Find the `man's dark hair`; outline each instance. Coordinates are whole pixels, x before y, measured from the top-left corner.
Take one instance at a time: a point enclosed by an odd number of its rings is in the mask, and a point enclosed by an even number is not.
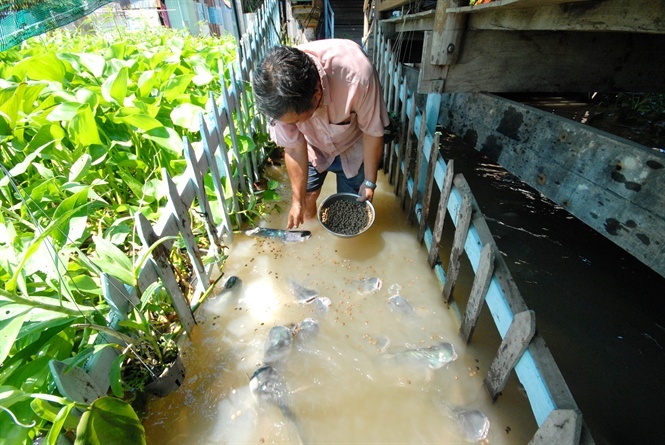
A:
[[[313,98],[320,80],[317,68],[311,58],[304,52],[296,48],[284,46],[271,48],[255,70],[252,81],[255,104],[258,111],[272,119],[278,119],[287,113],[292,112],[298,114],[311,110]]]

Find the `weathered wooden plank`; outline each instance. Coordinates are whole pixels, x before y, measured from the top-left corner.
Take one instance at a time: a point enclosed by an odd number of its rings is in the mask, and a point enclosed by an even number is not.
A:
[[[401,114],[400,106],[403,102],[401,100],[402,88],[403,84],[402,67],[403,67],[401,63],[396,62],[397,64],[397,71],[394,80],[390,83],[394,85],[393,102],[391,111],[397,115]],[[395,151],[398,140],[395,137],[389,145],[390,149],[389,150],[390,155],[388,161],[388,173],[389,182],[392,183],[394,177],[395,165]]]
[[[529,445],[550,445],[554,443],[558,445],[576,445],[580,444],[581,431],[583,425],[582,416],[579,410],[569,409],[556,409],[551,412],[544,423],[540,427],[528,444]]]
[[[441,113],[441,124],[511,172],[660,274],[665,276],[665,195],[665,155],[659,152],[578,123],[508,100],[489,95],[477,94],[456,94],[446,96],[442,104],[449,112]]]
[[[251,178],[251,170],[249,170],[243,155],[241,157],[235,124],[232,113],[233,106],[230,102],[230,97],[226,86],[226,82],[222,79],[220,82],[222,87],[222,93],[220,97],[222,98],[222,111],[227,115],[229,134],[231,138],[232,146],[232,150],[237,166],[237,174],[233,176],[238,178],[237,180],[244,195],[247,196],[253,192],[253,188],[251,182],[248,185],[245,174],[246,176]],[[224,72],[222,59],[219,60],[220,72]],[[223,130],[219,129],[221,139],[223,139]]]
[[[49,367],[59,392],[64,396],[74,401],[82,403],[89,404],[98,398],[105,395],[106,391],[100,387],[98,383],[87,374],[82,368],[74,367],[68,370],[69,365],[61,361],[55,360],[49,361]]]
[[[194,284],[198,292],[197,296],[206,291],[209,284],[209,278],[205,270],[202,259],[202,255],[199,249],[195,238],[191,229],[191,220],[189,216],[189,206],[185,206],[180,197],[175,184],[166,170],[162,173],[166,178],[169,201],[168,206],[173,213],[173,219],[182,238],[191,261],[193,271],[196,279]],[[191,305],[197,304],[198,297],[192,299]]]
[[[600,32],[591,34],[587,32],[485,30],[467,29],[462,49],[456,64],[449,66],[447,73],[440,73],[423,64],[423,82],[431,83],[439,79],[446,79],[442,92],[517,92],[626,91],[659,92],[665,91],[665,70],[662,64],[652,62],[663,58],[661,49],[665,46],[665,34],[651,34]],[[427,84],[422,84],[421,89],[426,89]]]
[[[436,264],[438,256],[438,250],[442,235],[447,211],[447,207],[452,187],[454,174],[454,160],[449,160],[446,166],[446,170],[440,195],[434,227],[432,230],[432,241],[428,255],[428,262],[432,268]]]
[[[400,90],[401,94],[400,99],[400,105],[399,109],[400,123],[399,136],[396,143],[397,149],[396,157],[389,183],[394,184],[394,190],[397,195],[401,177],[402,162],[404,155],[404,146],[406,138],[407,125],[406,117],[408,105],[408,97],[407,95],[408,91],[406,77],[402,76],[400,84]],[[404,66],[401,63],[400,66]]]
[[[409,221],[412,225],[416,219],[416,205],[419,199],[419,189],[421,180],[423,159],[424,158],[423,149],[427,132],[426,119],[427,112],[424,109],[421,116],[421,121],[419,135],[417,142],[415,168],[414,175],[414,182],[413,193],[410,200],[407,215]]]
[[[419,73],[418,88],[418,93],[440,93],[444,91],[444,84],[448,75],[449,65],[435,65],[431,64],[432,53],[433,31],[425,31],[424,35],[423,52],[421,57],[422,61]]]
[[[665,19],[665,3],[660,1],[624,0],[605,0],[601,2],[584,2],[561,5],[543,5],[533,8],[510,9],[491,7],[494,2],[471,9],[469,27],[474,29],[517,30],[583,31],[597,31],[651,33],[662,34],[665,30],[663,26]],[[462,7],[455,11],[465,11]]]
[[[409,176],[410,166],[413,149],[412,150],[416,113],[417,109],[415,101],[415,95],[412,95],[410,103],[408,128],[404,145],[404,169],[401,173],[402,175],[399,187],[397,191],[401,199],[401,208],[405,209],[406,196],[408,195],[407,185]]]
[[[224,188],[222,184],[219,166],[215,153],[216,149],[204,120],[202,117],[201,122],[202,142],[203,148],[209,167],[214,189],[218,202],[222,203],[226,203]],[[230,244],[233,240],[233,233],[232,226],[226,204],[220,206],[222,213],[222,222],[220,226],[217,230],[216,236],[220,238],[226,235]],[[230,168],[228,164],[228,159],[225,155],[225,150],[222,149],[222,165],[226,179],[230,173]],[[228,180],[230,189],[234,189],[232,183]]]
[[[446,280],[442,294],[445,302],[448,302],[452,296],[456,280],[459,274],[461,256],[464,251],[464,247],[468,233],[472,215],[471,197],[464,195],[460,209],[454,237]]]
[[[185,136],[184,141],[184,154],[187,161],[188,165],[192,170],[192,179],[196,186],[196,194],[200,211],[200,216],[204,223],[210,244],[211,253],[217,257],[219,256],[222,250],[222,245],[212,216],[212,212],[203,181],[203,172],[208,172],[208,163],[204,153],[202,152],[203,158],[205,161],[205,169],[200,169],[195,151]],[[225,208],[225,202],[221,202],[220,205]]]
[[[378,2],[378,10],[381,12],[402,7],[409,4],[415,0],[383,0]]]
[[[378,27],[387,36],[385,37],[393,38],[401,33],[412,32],[432,31],[434,26],[435,9],[414,14],[410,14],[399,17],[389,19],[381,20]]]
[[[472,6],[451,6],[447,12],[456,13],[462,12],[467,13],[477,13],[489,10],[501,10],[499,11],[511,10],[519,8],[533,8],[577,2],[587,2],[590,0],[494,0],[490,2]]]
[[[530,310],[515,314],[513,321],[499,348],[497,355],[493,361],[484,380],[484,384],[492,399],[496,400],[499,394],[505,386],[508,380],[510,374],[528,346],[535,333],[535,313]]]
[[[459,14],[448,12],[448,8],[455,8],[461,4],[462,0],[437,0],[436,13],[433,28],[433,36],[430,62],[435,65],[448,65],[456,63],[458,56],[468,17],[466,14]]]
[[[160,278],[164,287],[169,295],[173,304],[175,310],[183,327],[187,333],[191,333],[193,328],[196,323],[189,305],[182,293],[176,279],[171,265],[169,259],[169,252],[164,246],[164,244],[159,244],[152,250],[151,257],[146,263],[144,268],[148,268],[153,267]],[[146,217],[141,213],[137,211],[135,219],[135,225],[138,230],[138,234],[144,246],[153,246],[160,238],[154,231]]]
[[[482,249],[477,271],[476,272],[467,305],[461,324],[460,332],[463,339],[468,343],[472,335],[485,300],[485,298],[494,270],[494,265],[496,253],[496,248],[493,242],[488,242]]]
[[[431,145],[428,166],[426,176],[422,205],[422,214],[420,220],[420,225],[417,237],[418,241],[422,242],[428,222],[430,206],[431,206],[431,198],[435,180],[434,173],[439,154],[439,133],[436,133]]]
[[[207,140],[202,141],[205,146],[209,148],[214,156],[219,156],[222,162],[222,167],[225,168],[225,177],[231,190],[230,191],[233,206],[231,210],[238,212],[240,209],[237,197],[238,185],[240,179],[238,175],[234,175],[231,167],[231,163],[229,159],[229,150],[224,137],[224,133],[230,124],[228,116],[226,112],[221,113],[215,101],[212,101],[212,130],[209,134],[213,137],[211,141]],[[236,162],[237,171],[242,171],[239,164]],[[219,162],[216,166],[219,167]]]

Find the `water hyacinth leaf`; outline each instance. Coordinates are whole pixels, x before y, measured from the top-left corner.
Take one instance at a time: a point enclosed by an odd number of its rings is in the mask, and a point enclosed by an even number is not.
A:
[[[90,155],[85,153],[77,159],[71,167],[69,175],[69,181],[78,181],[87,175],[92,162],[92,159]]]
[[[99,134],[96,121],[89,104],[83,104],[69,123],[68,129],[72,142],[79,148],[85,148],[88,146],[95,144],[102,144]]]
[[[87,103],[94,110],[98,106],[99,102],[99,95],[92,90],[88,88],[79,88],[76,92],[75,96],[79,103]]]
[[[163,127],[158,127],[148,131],[141,135],[146,139],[153,141],[158,145],[178,155],[181,155],[183,148],[181,137],[173,128],[162,126]]]
[[[54,233],[64,223],[74,214],[87,205],[87,203],[83,205],[83,206],[69,210],[55,219],[40,233],[38,237],[34,239],[26,251],[25,251],[21,260],[11,279],[5,284],[5,290],[12,292],[16,290],[17,283],[23,272],[23,269],[26,263],[39,249],[43,241]],[[28,295],[24,288],[24,294]]]
[[[121,354],[115,357],[111,365],[109,373],[110,385],[112,391],[115,396],[121,398],[124,396],[124,390],[122,385],[121,370],[122,364],[126,358],[126,354]]]
[[[0,112],[0,135],[7,135],[7,136],[11,134],[11,131],[8,118],[5,114]]]
[[[140,113],[133,114],[124,115],[120,114],[116,114],[115,119],[120,122],[125,123],[134,127],[142,131],[147,132],[156,128],[163,127],[163,124],[159,121],[147,115]]]
[[[7,318],[0,322],[0,364],[4,363],[5,360],[9,354],[14,343],[27,316],[28,311],[24,311],[23,313],[10,318]]]
[[[122,67],[116,73],[112,74],[106,79],[102,85],[102,95],[107,102],[116,104],[122,106],[127,95],[128,83],[128,67]]]
[[[54,213],[54,218],[58,218],[62,215],[67,214],[71,217],[62,221],[60,225],[53,231],[52,236],[53,240],[57,245],[62,246],[66,245],[70,241],[74,241],[83,231],[86,221],[74,220],[75,217],[85,219],[87,216],[87,208],[89,187],[83,187],[80,191],[66,198],[59,204]],[[82,228],[79,226],[83,224]]]
[[[10,179],[13,179],[25,173],[32,163],[40,154],[44,146],[42,146],[26,156],[25,159],[17,164],[8,172],[9,174],[4,176],[0,181],[0,187],[6,187],[9,183]]]
[[[191,103],[183,103],[175,106],[170,115],[171,119],[175,125],[185,128],[190,132],[195,133],[201,129],[199,127],[200,123],[199,114],[205,112],[205,109]]]
[[[27,77],[33,80],[43,80],[64,83],[65,81],[67,71],[62,61],[52,52],[48,52],[42,55],[31,57],[24,60],[19,64],[25,64],[26,73]]]
[[[181,95],[185,93],[191,82],[193,77],[192,75],[180,75],[169,79],[161,88],[164,98],[169,102],[173,102]]]
[[[135,281],[132,262],[125,253],[116,246],[103,238],[99,236],[92,236],[96,247],[97,260],[92,260],[102,271],[119,279],[125,283],[133,286],[136,284]]]
[[[114,397],[106,396],[94,401],[83,415],[77,429],[75,445],[131,444],[136,445],[146,445],[145,431],[134,410],[129,403]]]
[[[31,401],[31,407],[36,414],[41,418],[52,423],[56,422],[56,419],[62,419],[62,423],[60,427],[64,427],[70,429],[75,429],[79,423],[79,418],[71,412],[71,408],[76,405],[73,403],[69,403],[62,407],[55,407],[50,401],[39,398],[36,398]],[[63,411],[67,406],[70,410]]]
[[[106,60],[101,56],[97,54],[87,52],[74,55],[78,60],[82,66],[92,74],[97,79],[102,78],[106,64]]]
[[[86,293],[96,295],[102,295],[102,291],[99,282],[87,275],[77,275],[71,278],[72,285],[81,293]]]
[[[153,89],[157,82],[157,77],[154,70],[149,70],[142,72],[137,82],[139,97],[150,97]]]
[[[215,78],[215,77],[210,70],[206,65],[199,64],[194,67],[195,75],[192,80],[195,85],[200,86],[204,86],[210,84]]]
[[[80,103],[70,102],[66,102],[58,104],[54,107],[47,117],[50,121],[55,122],[63,121],[67,122],[71,121],[78,111],[81,105]]]
[[[239,149],[240,154],[246,154],[254,150],[256,146],[255,145],[254,141],[250,137],[242,135],[238,135],[237,138]]]
[[[68,429],[73,429],[77,427],[79,419],[70,415],[72,410],[75,406],[73,402],[62,407],[58,413],[52,424],[52,426],[46,437],[46,443],[49,445],[57,445],[60,433],[64,427]]]

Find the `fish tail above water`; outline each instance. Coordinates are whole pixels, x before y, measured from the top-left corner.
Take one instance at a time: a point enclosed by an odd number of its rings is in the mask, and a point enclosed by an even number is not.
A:
[[[242,232],[247,236],[271,239],[276,239],[286,243],[292,243],[303,242],[311,238],[311,231],[303,230],[287,230],[259,227]]]

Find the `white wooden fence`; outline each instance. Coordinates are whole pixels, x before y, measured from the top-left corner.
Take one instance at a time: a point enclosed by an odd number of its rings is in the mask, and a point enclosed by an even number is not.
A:
[[[107,324],[114,329],[139,302],[139,296],[158,280],[169,295],[184,331],[189,334],[196,323],[192,311],[201,296],[210,286],[210,268],[206,269],[201,252],[192,231],[192,217],[203,220],[210,246],[208,255],[220,259],[224,244],[233,240],[233,227],[239,225],[240,210],[239,196],[248,199],[254,191],[254,184],[259,177],[259,168],[266,156],[261,148],[247,153],[242,152],[237,135],[252,136],[257,133],[265,133],[265,122],[251,108],[247,85],[254,67],[267,49],[279,43],[280,23],[277,0],[267,0],[258,12],[255,26],[238,42],[238,66],[220,67],[220,74],[229,69],[231,82],[228,87],[222,79],[222,93],[218,104],[211,95],[209,102],[209,112],[200,116],[201,143],[197,148],[186,138],[182,139],[187,168],[184,178],[177,186],[167,172],[163,173],[165,187],[168,191],[168,203],[159,220],[153,225],[139,212],[135,218],[135,226],[146,251],[156,244],[138,276],[138,288],[133,288],[108,275],[102,275],[103,296],[112,308]],[[83,368],[68,369],[65,363],[53,360],[50,365],[60,393],[75,401],[89,403],[107,393],[110,385],[109,374],[111,364],[118,353],[115,349],[105,348],[90,359]],[[167,237],[179,237],[186,248],[187,254],[192,266],[194,291],[189,302],[181,290],[170,258],[174,240]],[[206,176],[212,182],[220,214],[216,223],[204,185]],[[106,335],[103,341],[116,341]]]
[[[583,421],[581,413],[542,337],[536,331],[535,314],[527,308],[498,249],[465,179],[461,174],[455,175],[453,161],[446,163],[439,153],[439,139],[435,132],[441,100],[441,94],[427,94],[425,108],[419,111],[416,105],[416,92],[409,89],[403,66],[391,50],[391,42],[385,39],[379,29],[376,34],[373,57],[384,88],[384,94],[389,110],[401,116],[402,128],[399,140],[393,142],[384,154],[384,168],[411,222],[419,225],[418,239],[425,242],[430,263],[443,285],[442,298],[456,306],[452,298],[462,256],[465,252],[476,276],[461,321],[461,334],[465,341],[470,341],[484,301],[501,336],[502,342],[484,380],[484,384],[493,400],[499,396],[513,370],[526,391],[538,428],[530,444],[592,444],[593,440]],[[443,269],[439,255],[440,243],[447,212],[454,225],[454,237],[447,271]],[[431,216],[436,212],[434,223],[430,227]],[[432,193],[435,186],[439,193]]]

